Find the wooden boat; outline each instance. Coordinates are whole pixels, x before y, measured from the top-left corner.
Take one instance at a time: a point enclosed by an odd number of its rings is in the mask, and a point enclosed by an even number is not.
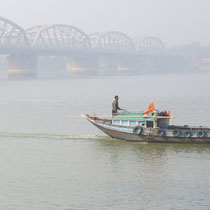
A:
[[[154,142],[177,143],[210,143],[210,128],[201,126],[197,127],[191,127],[187,125],[179,126],[173,125],[169,125],[169,120],[173,118],[165,113],[157,112],[146,115],[142,113],[133,113],[119,114],[111,118],[102,118],[95,116],[87,115],[89,114],[81,115],[86,119],[110,137],[125,140],[131,141],[148,142]]]

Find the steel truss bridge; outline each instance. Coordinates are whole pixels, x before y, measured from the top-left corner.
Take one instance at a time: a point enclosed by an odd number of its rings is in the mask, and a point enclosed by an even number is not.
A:
[[[132,39],[122,32],[112,31],[105,33],[96,32],[98,33],[87,34],[75,26],[61,24],[51,25],[39,25],[28,29],[24,29],[15,23],[5,18],[0,17],[0,54],[5,54],[10,56],[9,61],[11,65],[10,69],[14,68],[18,69],[17,61],[24,62],[21,57],[30,55],[37,56],[41,56],[78,55],[78,54],[83,55],[111,55],[109,56],[118,55],[143,56],[147,55],[156,56],[161,56],[165,54],[165,45],[161,40],[155,37],[146,37],[142,39],[136,38]],[[30,65],[35,66],[36,58],[33,58]]]

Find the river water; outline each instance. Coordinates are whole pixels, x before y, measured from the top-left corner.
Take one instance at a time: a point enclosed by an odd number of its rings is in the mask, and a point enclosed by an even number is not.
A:
[[[162,210],[167,209],[192,209],[206,210],[210,209],[210,145],[170,144],[135,143],[111,139],[85,120],[79,117],[80,113],[99,114],[110,114],[114,95],[118,94],[120,98],[119,105],[129,111],[145,111],[150,103],[154,102],[156,109],[163,110],[170,110],[172,115],[176,117],[170,124],[210,125],[210,74],[206,74],[178,75],[149,75],[122,77],[102,77],[82,79],[60,80],[0,81],[0,197],[0,209],[22,210],[45,209],[142,209]]]

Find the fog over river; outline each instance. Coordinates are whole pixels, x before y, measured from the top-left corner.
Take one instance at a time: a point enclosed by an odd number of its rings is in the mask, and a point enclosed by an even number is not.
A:
[[[121,77],[96,77],[85,79],[62,80],[0,81],[0,167],[0,209],[13,209],[17,210],[30,209],[103,209],[193,209],[206,210],[210,208],[209,196],[210,192],[210,145],[172,144],[133,143],[109,138],[79,115],[83,113],[94,114],[111,114],[111,104],[115,95],[118,94],[120,98],[119,105],[129,111],[145,111],[150,103],[154,102],[156,109],[163,110],[171,110],[171,114],[176,117],[170,124],[206,125],[210,127],[210,97],[209,93],[210,87],[210,74],[188,74],[177,75],[152,75]]]

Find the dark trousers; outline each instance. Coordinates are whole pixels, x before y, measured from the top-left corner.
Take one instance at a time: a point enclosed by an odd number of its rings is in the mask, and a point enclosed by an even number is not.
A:
[[[112,111],[112,116],[113,116],[117,115],[117,111],[113,110]]]

